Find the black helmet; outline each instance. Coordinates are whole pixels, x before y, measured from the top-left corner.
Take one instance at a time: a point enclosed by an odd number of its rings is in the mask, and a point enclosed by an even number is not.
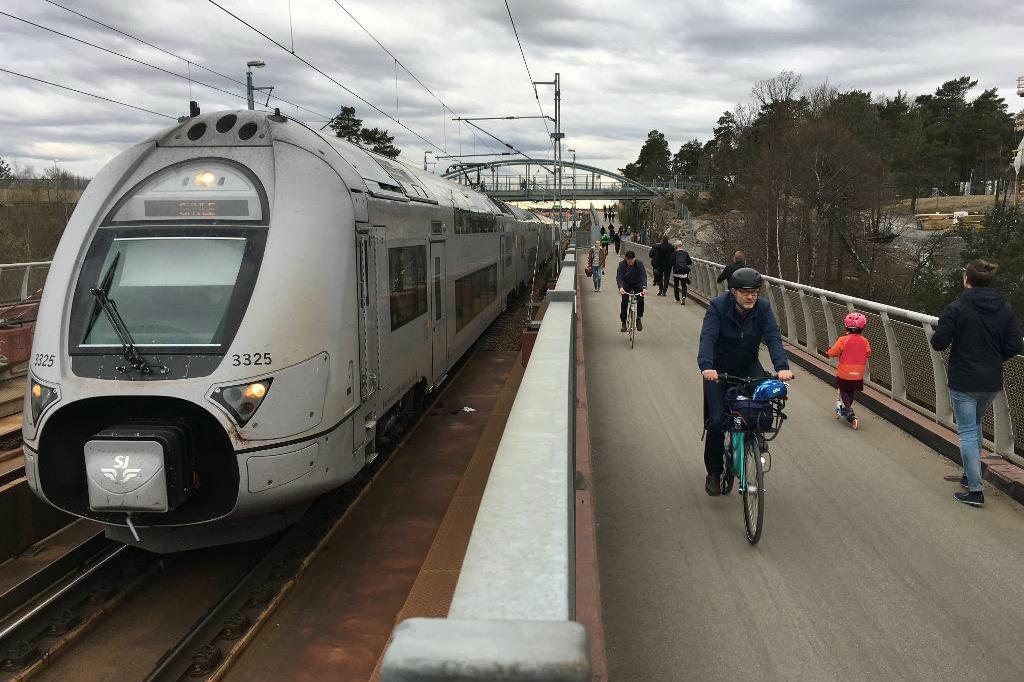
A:
[[[736,270],[729,278],[729,287],[733,289],[760,289],[763,283],[762,275],[752,268],[744,267]]]

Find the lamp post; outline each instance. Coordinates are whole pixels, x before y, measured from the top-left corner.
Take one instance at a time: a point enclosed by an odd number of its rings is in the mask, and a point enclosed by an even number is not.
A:
[[[253,73],[252,69],[265,67],[265,62],[262,60],[251,60],[246,63],[247,69],[246,75],[247,77],[247,102],[249,110],[254,110],[254,90],[255,90],[252,77]]]

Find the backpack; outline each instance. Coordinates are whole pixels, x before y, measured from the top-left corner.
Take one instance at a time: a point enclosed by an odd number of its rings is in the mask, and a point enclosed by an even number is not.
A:
[[[678,274],[688,274],[691,268],[690,267],[688,254],[684,251],[675,251],[674,256],[674,271]]]

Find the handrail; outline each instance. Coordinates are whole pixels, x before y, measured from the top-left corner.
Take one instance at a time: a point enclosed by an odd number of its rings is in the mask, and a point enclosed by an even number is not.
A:
[[[788,342],[835,366],[837,360],[824,357],[823,349],[834,344],[842,328],[841,315],[856,309],[875,317],[874,328],[870,324],[867,333],[876,347],[865,380],[868,385],[906,406],[950,429],[956,428],[948,391],[945,355],[931,348],[930,341],[938,321],[937,317],[770,276],[763,276],[770,286],[766,290],[766,297],[779,321],[784,336]],[[1006,367],[1007,373],[1014,375],[1005,382],[1009,388],[1000,393],[993,406],[990,447],[998,454],[1010,455],[1024,450],[1024,433],[1015,434],[1014,419],[1024,420],[1024,390],[1016,387],[1024,385],[1024,357]],[[726,292],[726,284],[716,282],[725,265],[695,257],[691,276],[691,289],[709,299]],[[647,256],[650,247],[630,242],[627,247]]]
[[[34,262],[13,263],[0,264],[0,277],[4,271],[15,270],[20,268],[24,270],[19,289],[19,295],[17,299],[3,300],[0,303],[8,303],[26,300],[29,295],[28,288],[30,272],[34,269],[44,267],[48,269],[52,261],[38,261]]]

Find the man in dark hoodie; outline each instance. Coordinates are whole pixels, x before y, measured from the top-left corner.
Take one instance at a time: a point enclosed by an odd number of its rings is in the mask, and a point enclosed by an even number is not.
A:
[[[1024,349],[1021,330],[1013,310],[1000,293],[990,286],[999,266],[993,262],[980,259],[969,262],[963,273],[964,293],[941,312],[931,343],[935,350],[942,351],[952,346],[948,363],[948,383],[960,441],[960,449],[964,472],[959,482],[967,491],[953,494],[958,501],[975,506],[984,505],[981,465],[982,423],[986,411],[1003,387],[1003,363]]]

